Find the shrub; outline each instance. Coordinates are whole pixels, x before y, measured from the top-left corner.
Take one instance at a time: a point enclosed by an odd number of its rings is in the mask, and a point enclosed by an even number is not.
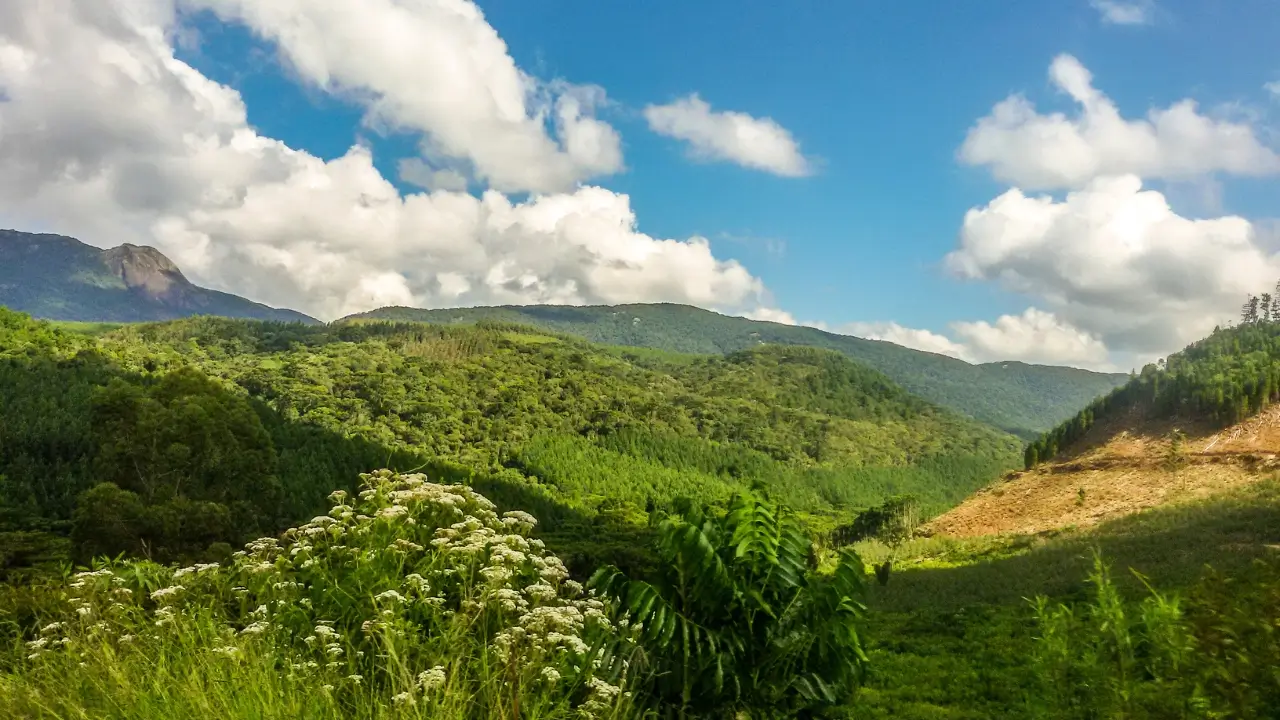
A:
[[[613,567],[601,568],[589,583],[614,598],[621,616],[618,624],[638,628],[654,677],[650,698],[668,714],[733,717],[736,713],[758,714],[762,717],[795,717],[849,700],[861,680],[866,662],[859,630],[865,609],[861,601],[864,586],[862,561],[850,550],[841,551],[833,573],[817,573],[813,546],[801,523],[790,510],[743,493],[734,498],[725,514],[688,506],[657,520],[655,550],[661,561],[652,583],[629,579]]]
[[[1047,718],[1237,718],[1272,717],[1280,703],[1280,642],[1280,567],[1259,560],[1248,574],[1234,579],[1210,572],[1193,590],[1188,600],[1150,590],[1150,595],[1137,604],[1123,601],[1112,581],[1107,565],[1097,552],[1089,579],[1094,589],[1092,600],[1080,607],[1050,603],[1042,596],[1033,601],[1039,633],[1033,661],[1042,683],[1035,695],[1037,709]]]

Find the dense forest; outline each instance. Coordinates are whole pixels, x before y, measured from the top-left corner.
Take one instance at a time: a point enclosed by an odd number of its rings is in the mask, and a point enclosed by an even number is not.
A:
[[[1182,419],[1222,427],[1244,420],[1280,398],[1280,317],[1272,316],[1270,296],[1266,296],[1265,311],[1259,312],[1259,299],[1253,298],[1245,307],[1241,324],[1230,328],[1216,328],[1211,335],[1156,363],[1148,364],[1126,384],[1087,405],[1073,417],[1029,444],[1025,449],[1025,466],[1029,468],[1074,448],[1092,427],[1116,419],[1138,419],[1145,416]]]
[[[1002,362],[974,365],[946,356],[914,350],[890,343],[827,332],[811,327],[792,326],[723,315],[695,307],[672,304],[640,304],[611,306],[514,306],[425,310],[392,306],[354,316],[399,321],[470,324],[492,321],[530,325],[554,332],[574,334],[599,343],[699,354],[728,354],[764,344],[799,345],[833,350],[880,371],[913,394],[1029,440],[1067,418],[1090,401],[1126,381],[1126,375],[1097,373],[1073,368]]]
[[[504,507],[533,511],[543,520],[542,530],[570,561],[594,562],[611,550],[597,529],[614,527],[627,549],[626,533],[643,529],[647,512],[682,498],[711,503],[756,486],[824,528],[895,495],[914,494],[929,512],[950,506],[1016,460],[1017,439],[913,397],[878,372],[830,351],[799,347],[764,346],[723,357],[649,353],[643,357],[517,326],[446,327],[368,321],[319,326],[206,318],[122,327],[102,334],[78,333],[0,310],[0,404],[0,529],[10,570],[66,555],[80,559],[123,552],[163,560],[212,557],[239,543],[312,516],[333,488],[349,488],[359,473],[386,466],[472,483]]]

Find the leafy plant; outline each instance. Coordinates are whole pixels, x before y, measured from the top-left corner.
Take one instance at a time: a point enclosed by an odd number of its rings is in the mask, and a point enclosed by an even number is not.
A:
[[[861,559],[849,549],[840,552],[834,570],[824,575],[817,571],[813,545],[799,519],[789,510],[748,493],[736,495],[724,512],[688,504],[656,521],[655,551],[661,561],[653,581],[630,580],[614,567],[601,568],[588,585],[616,600],[621,624],[637,626],[655,678],[651,693],[656,704],[675,716],[731,716],[739,712],[762,717],[797,716],[847,700],[862,679],[867,659],[862,647],[864,572]]]

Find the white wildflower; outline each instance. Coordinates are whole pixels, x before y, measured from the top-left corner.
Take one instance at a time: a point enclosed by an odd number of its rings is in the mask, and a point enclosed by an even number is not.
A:
[[[183,585],[176,585],[159,589],[151,593],[150,597],[154,600],[162,600],[176,595],[186,589]]]
[[[444,686],[446,680],[445,667],[437,665],[428,670],[423,672],[418,675],[418,680],[423,690],[429,692]]]

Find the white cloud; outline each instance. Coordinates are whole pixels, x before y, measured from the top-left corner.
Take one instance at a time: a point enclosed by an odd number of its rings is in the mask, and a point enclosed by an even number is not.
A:
[[[1128,1],[1114,0],[1090,0],[1090,5],[1098,11],[1104,23],[1120,25],[1143,25],[1151,23],[1153,19],[1154,3],[1149,0]]]
[[[1268,91],[1274,98],[1280,99],[1280,81],[1275,81],[1264,84],[1264,89]]]
[[[1007,289],[1033,297],[1064,322],[1115,351],[1152,355],[1167,353],[1207,334],[1214,325],[1233,320],[1245,295],[1268,290],[1280,276],[1280,259],[1264,246],[1257,228],[1244,218],[1229,216],[1195,221],[1175,214],[1161,193],[1142,189],[1142,181],[1134,175],[1099,179],[1059,200],[1047,196],[1031,197],[1013,188],[986,205],[966,212],[958,248],[947,256],[947,265],[958,277],[998,282]],[[1092,347],[1091,341],[1082,341],[1081,348]]]
[[[419,158],[404,158],[398,164],[398,173],[401,180],[427,190],[445,190],[461,192],[466,190],[468,186],[468,180],[461,172],[451,169],[438,169],[433,167]]]
[[[247,123],[242,97],[175,58],[172,45],[179,29],[172,4],[164,0],[46,0],[38,3],[0,3],[0,214],[17,226],[50,228],[105,246],[127,241],[157,245],[199,282],[325,318],[387,304],[431,306],[502,303],[685,302],[736,312],[768,305],[762,283],[736,262],[716,259],[705,239],[663,240],[640,233],[627,196],[592,186],[515,203],[494,189],[479,197],[446,190],[402,196],[374,167],[369,149],[358,146],[330,163],[255,132]],[[464,3],[361,3],[305,3],[298,0],[240,4],[216,1],[221,13],[242,12],[254,26],[277,37],[303,77],[364,95],[378,118],[422,127],[471,160],[479,174],[520,186],[556,185],[593,166],[583,158],[608,156],[609,134],[584,114],[600,97],[580,88],[561,89],[552,104],[564,148],[553,148],[526,114],[524,81],[474,9]],[[433,103],[456,106],[461,124]],[[456,61],[456,79],[440,69]]]
[[[424,134],[424,154],[468,161],[475,175],[497,190],[546,192],[567,190],[586,178],[614,173],[622,169],[620,138],[614,129],[591,114],[604,98],[599,88],[540,82],[518,69],[505,44],[472,0],[270,0],[177,0],[186,7],[209,9],[225,20],[244,23],[256,33],[278,45],[279,53],[300,78],[322,89],[357,100],[367,108],[366,122],[377,127]],[[548,134],[548,123],[556,129],[556,140]]]
[[[1022,314],[1001,316],[994,323],[983,321],[949,323],[949,334],[904,326],[895,322],[850,322],[832,329],[821,323],[810,324],[820,329],[867,339],[884,341],[914,349],[948,356],[971,363],[1018,361],[1037,364],[1065,365],[1103,371],[1114,371],[1108,349],[1101,340],[1075,327],[1051,313],[1029,307]]]
[[[873,340],[881,340],[917,350],[950,356],[972,362],[972,353],[963,345],[953,341],[945,336],[928,330],[908,328],[894,322],[853,322],[841,326],[834,331],[842,334],[846,334]]]
[[[694,94],[665,105],[648,105],[643,112],[653,132],[687,142],[694,157],[709,160],[725,160],[747,167],[789,177],[797,177],[812,174],[811,163],[801,154],[798,144],[789,131],[770,118],[755,118],[745,113],[729,111],[713,111],[708,103]]]
[[[792,314],[786,311],[778,309],[765,307],[751,309],[741,314],[744,317],[754,320],[771,322],[793,326],[799,324]]]
[[[1108,348],[1101,340],[1075,327],[1052,314],[1033,307],[1018,315],[1003,315],[993,323],[982,321],[952,323],[952,329],[961,340],[971,356],[985,362],[1004,360],[1016,360],[1039,364],[1057,364],[1098,369],[1113,369],[1108,360]]]
[[[1054,85],[1073,99],[1081,109],[1075,118],[1060,113],[1040,114],[1026,98],[1016,94],[999,103],[972,127],[958,153],[961,162],[989,167],[996,179],[1027,189],[1077,188],[1102,175],[1134,174],[1146,178],[1183,179],[1216,172],[1253,176],[1280,173],[1280,155],[1260,142],[1249,124],[1203,116],[1192,99],[1183,100],[1163,109],[1151,109],[1144,120],[1123,119],[1113,101],[1093,87],[1091,73],[1071,55],[1060,55],[1053,61],[1049,74]]]

